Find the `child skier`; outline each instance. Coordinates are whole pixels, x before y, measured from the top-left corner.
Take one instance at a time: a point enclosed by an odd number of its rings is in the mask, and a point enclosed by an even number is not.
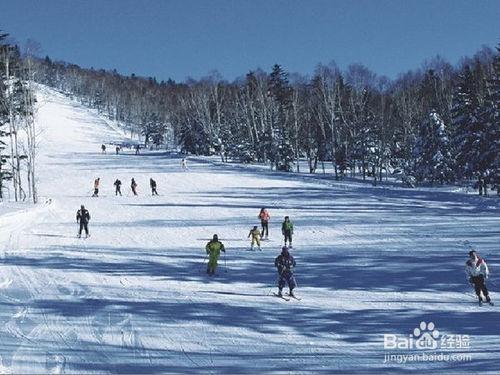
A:
[[[262,236],[266,235],[265,236],[266,241],[268,238],[268,226],[270,218],[270,216],[266,208],[262,208],[260,212],[258,217],[261,221],[262,231]]]
[[[253,229],[251,229],[247,238],[252,238],[250,251],[251,250],[254,251],[254,244],[256,243],[259,251],[263,251],[262,250],[260,246],[261,233],[258,228],[258,226],[254,226]]]
[[[85,209],[84,205],[81,205],[81,208],[77,211],[76,218],[77,222],[79,225],[78,238],[82,237],[81,236],[82,230],[84,229],[86,234],[86,238],[87,237],[91,236],[89,235],[88,224],[90,220],[90,216],[89,211]]]
[[[218,235],[214,234],[212,240],[208,242],[205,249],[209,257],[209,261],[207,267],[207,272],[210,276],[214,275],[216,270],[217,266],[218,259],[221,251],[225,253],[225,249],[223,244],[218,240]]]
[[[136,187],[137,189],[137,183],[136,183],[134,178],[132,178],[131,181],[131,189],[134,195],[137,196]]]
[[[92,196],[93,197],[98,197],[100,181],[100,180],[99,176],[94,182],[94,192]]]
[[[289,294],[291,297],[295,297],[292,290],[296,287],[296,283],[293,271],[296,265],[295,259],[291,256],[287,247],[283,245],[281,254],[275,258],[275,267],[277,267],[278,272],[279,276],[278,285],[278,296],[282,297],[282,290],[285,285],[288,284],[289,290]]]
[[[485,284],[486,279],[489,277],[489,271],[488,267],[486,263],[474,250],[469,251],[469,259],[466,263],[466,273],[468,277],[469,282],[474,288],[479,300],[479,306],[481,306],[483,301],[481,294],[485,297],[487,303],[493,305],[489,296],[489,294]]]
[[[115,189],[115,195],[116,195],[120,194],[118,195],[122,196],[121,189],[121,184],[122,184],[121,180],[117,179],[116,179],[114,183]]]
[[[158,194],[156,189],[157,185],[156,181],[154,179],[150,178],[150,186],[152,193],[153,196]]]
[[[292,248],[292,238],[294,227],[293,228],[293,223],[290,221],[289,216],[285,216],[284,221],[282,224],[282,233],[284,237],[284,243],[285,247],[287,244],[287,240],[289,243],[289,247]]]

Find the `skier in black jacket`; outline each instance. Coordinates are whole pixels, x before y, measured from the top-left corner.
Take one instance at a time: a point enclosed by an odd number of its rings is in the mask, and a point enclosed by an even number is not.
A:
[[[150,178],[150,186],[152,193],[153,197],[154,195],[158,195],[157,189],[157,185],[156,181],[152,178]]]
[[[121,190],[121,186],[122,182],[118,179],[116,179],[114,183],[115,189],[115,195],[116,195],[120,194],[118,195],[122,196]]]
[[[76,218],[78,224],[79,222],[79,227],[78,238],[82,237],[81,236],[82,231],[84,228],[87,237],[91,236],[89,235],[88,224],[90,220],[90,216],[89,211],[83,206],[85,205],[81,205],[81,208],[77,211]]]
[[[275,267],[277,268],[279,275],[278,286],[279,290],[278,292],[278,296],[282,297],[282,289],[287,283],[289,287],[289,295],[294,298],[293,290],[297,285],[295,280],[294,273],[294,269],[296,265],[294,258],[290,254],[288,248],[284,246],[281,253],[275,260]]]

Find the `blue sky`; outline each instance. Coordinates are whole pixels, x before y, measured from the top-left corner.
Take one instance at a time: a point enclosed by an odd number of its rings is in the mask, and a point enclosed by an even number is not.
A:
[[[342,69],[351,63],[362,63],[375,72],[393,78],[402,72],[418,67],[424,60],[439,54],[455,64],[462,56],[472,55],[483,45],[494,47],[500,40],[500,1],[496,0],[341,0],[117,0],[14,0],[0,2],[0,29],[8,32],[22,45],[29,37],[41,43],[42,54],[86,67],[110,69],[116,68],[120,73],[156,77],[160,80],[172,78],[180,82],[188,77],[199,78],[216,69],[226,78],[231,80],[260,66],[268,72],[273,64],[280,62],[288,71],[311,74],[318,62],[327,63],[334,59]]]

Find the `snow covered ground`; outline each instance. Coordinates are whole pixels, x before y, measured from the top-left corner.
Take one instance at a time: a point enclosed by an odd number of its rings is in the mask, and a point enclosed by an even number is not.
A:
[[[39,161],[40,185],[41,204],[31,210],[19,210],[0,217],[0,373],[149,373],[172,372],[205,373],[335,372],[350,373],[443,371],[450,372],[496,372],[500,366],[500,329],[497,307],[479,306],[465,280],[466,240],[475,246],[490,264],[492,298],[496,301],[499,265],[500,219],[497,200],[437,190],[413,190],[340,182],[234,165],[219,165],[203,159],[190,159],[188,172],[180,169],[180,159],[160,153],[100,154],[101,143],[121,136],[95,114],[46,89],[41,91],[38,121],[43,130]],[[297,259],[298,300],[287,301],[271,296],[277,278],[273,263],[281,247],[280,222],[288,214],[296,226],[293,254]],[[433,322],[440,334],[437,346],[447,337],[455,344],[429,351],[384,349],[384,334],[395,334],[403,344],[422,322]],[[271,215],[270,241],[264,243],[262,252],[251,252],[246,237],[261,207],[268,207]],[[217,277],[209,278],[204,272],[204,246],[213,233],[218,233],[227,249],[227,255],[221,259]],[[84,203],[92,215],[90,239],[76,239],[75,212]],[[386,354],[404,355],[430,353],[454,354],[471,361],[431,358],[403,363],[403,356],[386,363]],[[94,178],[101,177],[101,197],[91,199]],[[115,197],[112,183],[117,177],[123,181],[123,197]],[[149,196],[149,177],[157,180],[160,197]],[[133,176],[139,184],[137,197],[130,195],[129,182]],[[458,337],[469,343],[469,347],[459,348]]]

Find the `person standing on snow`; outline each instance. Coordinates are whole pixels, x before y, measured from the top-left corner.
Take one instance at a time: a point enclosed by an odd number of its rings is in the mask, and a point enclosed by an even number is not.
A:
[[[289,246],[291,249],[292,245],[292,238],[294,227],[293,228],[293,223],[290,221],[289,216],[285,216],[284,221],[282,224],[282,233],[284,237],[284,243],[285,247],[287,245],[287,241],[289,242]]]
[[[252,238],[251,242],[251,246],[250,250],[254,251],[254,244],[256,243],[258,247],[258,250],[262,251],[261,247],[260,246],[261,233],[258,228],[258,226],[254,226],[253,229],[251,229],[247,238]]]
[[[489,277],[489,270],[485,260],[480,257],[474,250],[469,251],[469,259],[466,263],[466,273],[468,277],[468,280],[474,288],[479,300],[479,304],[481,307],[483,300],[481,293],[485,298],[487,303],[493,305],[489,296],[489,294],[485,284],[486,279]]]
[[[279,276],[278,283],[278,296],[282,297],[282,290],[285,285],[288,284],[289,290],[289,295],[294,298],[293,290],[296,286],[296,282],[293,271],[296,266],[296,263],[292,255],[291,256],[287,247],[283,245],[281,254],[275,258],[275,267],[277,268]]]
[[[100,178],[98,177],[94,182],[94,192],[92,196],[93,197],[98,197],[99,192]]]
[[[223,244],[218,240],[218,235],[214,234],[212,240],[208,242],[205,248],[207,253],[209,257],[209,260],[207,268],[207,274],[211,275],[211,276],[215,274],[215,269],[216,271],[218,259],[221,251],[225,253],[225,249]]]
[[[121,180],[117,179],[116,179],[114,183],[115,189],[115,195],[116,195],[120,194],[118,195],[122,196],[121,189],[121,184],[122,184]]]
[[[101,147],[102,153],[105,154],[106,154],[106,148],[105,144],[102,144]]]
[[[152,193],[153,196],[158,194],[156,189],[157,185],[156,181],[154,179],[150,178],[150,185]]]
[[[90,216],[89,211],[85,209],[84,205],[81,205],[81,208],[77,211],[76,218],[78,224],[79,222],[79,227],[78,238],[82,237],[81,236],[82,231],[84,228],[86,235],[86,237],[90,237],[89,236],[88,224],[90,220]]]
[[[140,145],[136,145],[135,148],[135,155],[139,155],[140,153]]]
[[[187,161],[184,157],[181,161],[181,167],[183,170],[187,170],[188,169],[187,165]]]
[[[115,151],[117,156],[119,154],[120,150],[120,146],[116,146]]]
[[[258,217],[261,221],[262,231],[262,236],[266,235],[265,236],[266,241],[268,238],[268,226],[270,218],[270,216],[266,208],[262,208],[260,212]]]
[[[137,185],[137,184],[134,178],[132,178],[131,181],[131,189],[134,195],[136,196],[138,195],[136,191]]]

